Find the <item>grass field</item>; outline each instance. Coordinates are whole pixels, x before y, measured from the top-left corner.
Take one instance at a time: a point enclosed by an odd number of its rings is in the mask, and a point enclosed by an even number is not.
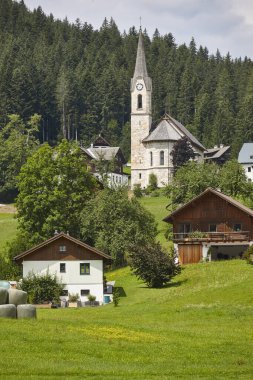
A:
[[[143,206],[153,214],[158,224],[158,230],[159,232],[157,237],[159,241],[160,241],[162,245],[167,247],[169,245],[165,238],[164,234],[168,228],[168,224],[162,221],[163,218],[169,214],[169,212],[166,208],[169,202],[168,198],[164,196],[160,196],[158,197],[144,197],[140,198],[140,201]]]
[[[17,226],[17,221],[14,217],[14,213],[0,213],[0,255],[3,253],[4,247],[7,241],[11,240],[14,236],[15,237]]]
[[[252,321],[253,317],[253,294],[252,283],[253,267],[240,260],[192,265],[185,268],[169,287],[162,289],[149,289],[132,275],[127,268],[110,273],[108,278],[117,280],[117,286],[122,287],[122,297],[118,308],[108,305],[96,308],[38,310],[38,320],[12,320],[2,319],[0,326],[1,353],[0,358],[0,379],[103,379],[114,380],[119,379],[128,380],[143,379],[148,380],[179,379],[253,379],[253,363],[252,359],[253,345]]]

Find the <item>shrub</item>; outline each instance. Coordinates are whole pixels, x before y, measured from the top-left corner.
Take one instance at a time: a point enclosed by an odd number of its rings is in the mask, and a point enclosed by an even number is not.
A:
[[[90,294],[89,296],[88,294],[88,298],[89,302],[94,302],[96,300],[96,296]]]
[[[30,273],[27,277],[23,278],[22,282],[20,284],[20,288],[28,293],[29,302],[37,304],[45,302],[51,302],[54,300],[60,300],[60,295],[64,287],[64,285],[59,282],[56,275],[52,275],[48,273],[44,275],[40,275],[32,273]]]
[[[248,263],[253,265],[253,245],[249,246],[247,250],[243,253],[242,258],[246,260],[247,262]]]
[[[159,288],[171,281],[172,278],[179,273],[180,273],[181,269],[179,265],[175,263],[175,257],[174,252],[169,255],[168,253],[164,251],[159,243],[152,242],[146,245],[140,246],[132,246],[130,254],[130,262],[131,268],[137,277],[141,279],[150,287],[155,288]]]
[[[72,303],[73,302],[77,302],[79,298],[79,294],[77,292],[76,294],[72,293],[74,294],[69,294],[68,301]]]
[[[133,193],[136,198],[141,198],[143,195],[142,191],[141,186],[140,184],[135,184],[133,189]]]
[[[117,307],[119,303],[120,297],[120,293],[118,288],[114,288],[113,291],[113,302],[115,307]]]

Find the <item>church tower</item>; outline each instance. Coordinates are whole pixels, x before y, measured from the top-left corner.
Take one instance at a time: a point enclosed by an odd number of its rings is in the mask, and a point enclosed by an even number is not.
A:
[[[152,83],[151,79],[148,75],[147,71],[144,47],[143,39],[141,30],[140,30],[137,53],[134,75],[131,81],[131,186],[133,189],[135,184],[140,184],[142,188],[147,187],[149,178],[145,163],[146,163],[148,159],[145,147],[142,141],[149,135],[152,121],[152,115],[151,117],[152,109],[151,101],[152,93]]]

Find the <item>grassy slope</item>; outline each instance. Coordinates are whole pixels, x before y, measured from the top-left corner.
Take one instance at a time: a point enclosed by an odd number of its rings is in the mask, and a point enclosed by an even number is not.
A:
[[[117,280],[117,285],[122,286],[127,296],[121,298],[119,307],[115,308],[111,305],[95,308],[53,310],[38,310],[38,320],[1,320],[0,338],[1,342],[0,368],[4,368],[4,373],[0,371],[0,379],[55,379],[59,378],[70,379],[130,379],[158,380],[178,378],[191,379],[252,379],[253,369],[252,355],[253,345],[252,333],[253,301],[252,282],[253,266],[248,265],[243,261],[229,261],[188,266],[174,281],[171,286],[163,289],[148,289],[129,273],[129,269],[125,268],[111,273],[109,277]]]
[[[166,208],[169,202],[168,198],[163,196],[158,196],[160,197],[146,197],[140,198],[140,201],[142,205],[154,215],[156,220],[158,224],[158,228],[159,232],[157,237],[161,244],[168,247],[168,243],[165,238],[164,234],[168,227],[168,224],[162,221],[163,218],[169,214],[169,212]]]
[[[14,219],[14,214],[12,213],[0,213],[0,256],[2,253],[5,245],[7,241],[10,241],[15,236],[17,227],[17,221],[18,220]]]

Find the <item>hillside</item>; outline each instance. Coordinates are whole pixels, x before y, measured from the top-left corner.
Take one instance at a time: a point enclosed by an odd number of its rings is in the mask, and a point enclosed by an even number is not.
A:
[[[253,342],[252,337],[252,318],[253,314],[252,297],[252,266],[240,260],[192,265],[185,268],[169,287],[162,289],[148,289],[125,268],[108,274],[108,279],[115,279],[123,294],[118,309],[110,305],[97,308],[39,310],[37,321],[25,321],[1,320],[0,338],[2,342],[1,346],[0,367],[5,369],[0,375],[4,379],[23,379],[27,377],[34,379],[59,378],[124,380],[153,379],[157,380],[178,378],[189,379],[252,379],[253,368],[252,359]]]

